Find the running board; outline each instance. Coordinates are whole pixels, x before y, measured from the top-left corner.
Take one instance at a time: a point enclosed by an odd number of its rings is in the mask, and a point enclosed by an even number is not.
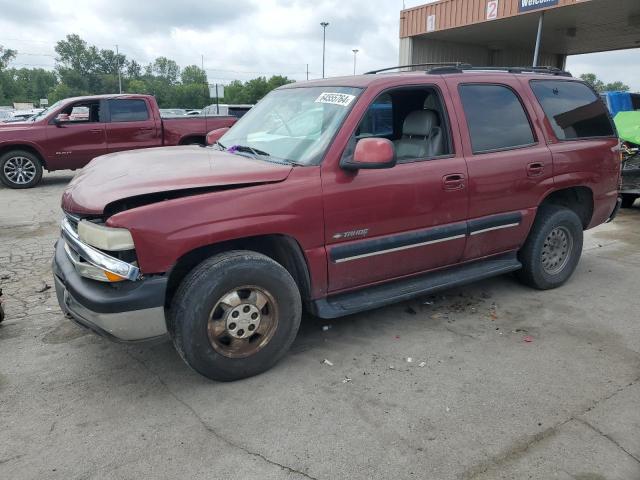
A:
[[[513,252],[508,254],[438,271],[367,288],[312,301],[311,306],[312,313],[321,318],[328,319],[335,318],[360,312],[407,300],[453,287],[463,285],[495,276],[519,270],[522,266],[517,259],[517,253]]]

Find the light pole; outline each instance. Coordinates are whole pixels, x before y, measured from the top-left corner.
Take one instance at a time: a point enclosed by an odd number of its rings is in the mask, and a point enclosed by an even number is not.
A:
[[[357,49],[353,49],[354,58],[353,73],[354,77],[356,74],[356,59],[357,53],[360,51]]]
[[[320,24],[323,28],[323,49],[322,70],[322,77],[324,80],[325,76],[325,57],[326,37],[326,27],[330,25],[329,24],[328,22],[321,22]]]

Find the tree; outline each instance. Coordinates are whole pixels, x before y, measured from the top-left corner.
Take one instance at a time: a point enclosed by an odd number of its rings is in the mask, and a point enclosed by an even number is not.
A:
[[[604,91],[613,91],[628,92],[630,88],[629,87],[629,86],[620,81],[614,81],[616,82],[609,83],[604,85]]]
[[[581,74],[580,78],[584,81],[592,86],[597,92],[612,91],[629,91],[629,86],[620,81],[605,84],[602,80],[598,79],[596,75],[592,73]]]
[[[181,83],[186,85],[187,84],[197,84],[202,85],[207,84],[207,79],[206,72],[199,67],[195,65],[189,65],[182,70],[181,77]]]
[[[10,49],[6,49],[0,44],[0,71],[4,70],[8,65],[15,57],[18,51]]]
[[[169,85],[177,84],[180,73],[180,69],[175,61],[164,57],[158,57],[151,65],[150,72],[158,78]]]
[[[264,77],[259,77],[243,83],[237,80],[232,82],[225,87],[225,95],[224,102],[230,104],[252,104],[256,103],[268,93],[275,88],[292,82],[294,81],[282,76],[273,76],[268,80]]]

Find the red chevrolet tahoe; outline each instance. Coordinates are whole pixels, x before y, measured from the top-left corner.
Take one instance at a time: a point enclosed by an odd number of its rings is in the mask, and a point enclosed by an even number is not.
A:
[[[558,70],[515,69],[491,71],[468,68],[441,68],[419,72],[375,74],[296,83],[274,90],[229,130],[210,133],[211,147],[192,146],[117,153],[95,159],[76,176],[62,196],[64,218],[53,265],[57,295],[62,309],[75,321],[115,340],[138,341],[170,335],[181,357],[195,370],[212,379],[233,380],[263,372],[284,356],[297,333],[303,309],[322,318],[339,317],[508,272],[536,289],[560,287],[572,274],[582,253],[583,231],[613,218],[619,206],[620,148],[610,116],[598,96],[587,85]]]
[[[24,122],[0,124],[0,182],[11,188],[30,188],[40,183],[44,168],[49,171],[81,168],[94,158],[112,152],[152,147],[199,143],[203,144],[207,132],[214,129],[233,125],[237,118],[230,116],[204,117],[192,117],[162,119],[155,98],[149,95],[122,94],[71,98],[59,101],[46,110]]]

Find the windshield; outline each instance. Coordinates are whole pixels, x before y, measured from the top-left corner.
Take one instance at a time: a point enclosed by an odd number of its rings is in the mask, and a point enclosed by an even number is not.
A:
[[[37,114],[31,117],[30,118],[31,121],[35,121],[40,119],[42,118],[48,113],[54,110],[64,103],[66,101],[64,100],[60,100]]]
[[[219,144],[225,148],[240,151],[252,150],[275,159],[303,165],[311,165],[319,163],[325,151],[353,104],[361,89],[349,87],[324,87],[289,88],[273,91],[250,110],[220,140]]]

